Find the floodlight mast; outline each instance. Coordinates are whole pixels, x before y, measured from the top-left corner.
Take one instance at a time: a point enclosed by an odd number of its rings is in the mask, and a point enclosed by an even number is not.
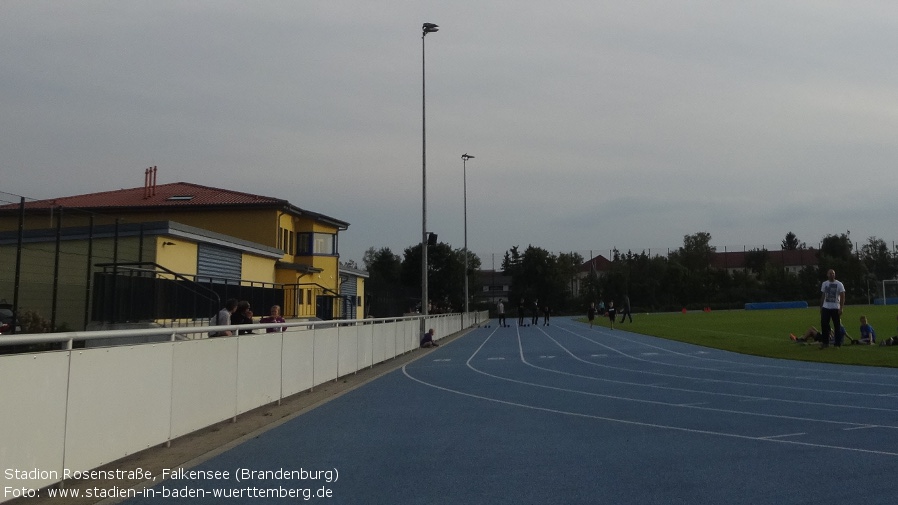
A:
[[[465,259],[464,264],[464,312],[466,318],[469,311],[469,283],[468,260],[467,225],[466,171],[466,163],[469,159],[473,159],[475,157],[466,153],[461,156],[463,160],[463,174],[464,228],[464,255]]]
[[[426,186],[426,91],[425,41],[426,34],[438,31],[438,25],[431,23],[423,23],[422,28],[422,240],[421,244],[422,252],[422,280],[421,313],[425,316],[429,314],[428,286],[428,257],[427,250],[428,244],[427,221]],[[424,331],[425,320],[422,317],[422,331]]]

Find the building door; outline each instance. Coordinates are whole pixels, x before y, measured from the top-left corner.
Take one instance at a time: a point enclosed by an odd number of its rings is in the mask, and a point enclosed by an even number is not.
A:
[[[322,320],[332,320],[333,318],[334,297],[329,296],[320,295],[316,297],[316,317]]]

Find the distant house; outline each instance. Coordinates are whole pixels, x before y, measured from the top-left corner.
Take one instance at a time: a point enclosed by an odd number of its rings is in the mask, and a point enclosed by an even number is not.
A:
[[[507,304],[509,300],[509,294],[512,282],[512,276],[504,275],[501,271],[491,270],[478,270],[479,280],[479,285],[482,286],[482,291],[477,293],[472,293],[475,302],[485,302],[493,306],[501,300]]]
[[[767,260],[770,264],[784,268],[788,272],[796,274],[807,266],[816,267],[818,263],[817,250],[812,248],[807,249],[764,251]],[[738,272],[750,272],[751,268],[747,261],[751,254],[758,251],[734,251],[732,252],[714,252],[711,257],[711,267],[727,271],[731,274]],[[575,286],[574,296],[579,295],[580,284],[593,270],[600,279],[610,270],[612,262],[603,256],[599,255],[581,264],[579,269]]]
[[[362,319],[367,317],[366,308],[362,294],[364,289],[365,282],[369,277],[367,271],[362,270],[343,265],[339,266],[340,284],[340,293],[343,305],[341,313],[343,319]]]
[[[258,316],[267,313],[267,305],[278,303],[287,317],[331,319],[350,315],[364,317],[364,272],[341,269],[339,261],[339,233],[349,228],[347,222],[295,206],[286,200],[183,182],[156,185],[154,172],[141,187],[28,202],[24,206],[23,250],[18,251],[20,208],[18,204],[0,206],[0,262],[14,266],[19,255],[20,306],[39,307],[44,314],[56,313],[58,320],[77,330],[86,324],[89,301],[121,305],[122,298],[134,295],[122,290],[124,277],[152,271],[156,279],[177,279],[183,289],[191,281],[201,287],[190,287],[197,293],[218,292],[216,299],[236,293],[259,297],[253,308]],[[0,297],[12,299],[13,273],[10,267],[0,271]],[[54,295],[68,301],[63,309],[53,301]],[[96,289],[102,286],[108,299],[103,302]],[[104,313],[95,307],[90,310],[93,316]],[[134,289],[139,283],[130,280],[127,285]],[[204,306],[198,314],[205,315],[209,309]]]
[[[726,270],[731,274],[738,272],[749,272],[752,268],[748,263],[748,258],[753,254],[766,254],[767,261],[772,265],[783,268],[788,272],[796,274],[806,266],[816,267],[818,263],[818,250],[813,248],[786,250],[778,250],[768,251],[764,250],[748,251],[717,252],[712,255],[711,266],[717,269]]]
[[[575,281],[572,288],[572,295],[576,297],[580,295],[582,282],[593,272],[600,278],[606,274],[610,268],[612,262],[603,256],[599,255],[588,260],[581,264],[578,270]]]

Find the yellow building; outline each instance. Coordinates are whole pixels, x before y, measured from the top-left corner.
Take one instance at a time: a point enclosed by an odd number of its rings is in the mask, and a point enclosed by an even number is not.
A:
[[[156,186],[149,177],[144,187],[28,202],[0,207],[0,262],[18,267],[0,272],[0,298],[10,299],[17,290],[20,309],[36,308],[59,326],[80,330],[89,321],[145,320],[152,309],[153,319],[181,319],[188,312],[205,318],[213,299],[218,304],[231,297],[250,300],[257,315],[266,314],[270,305],[280,304],[285,317],[329,319],[364,316],[364,272],[340,271],[338,234],[348,228],[347,222],[296,207],[285,200],[181,182]],[[179,310],[159,308],[167,304],[176,304]]]

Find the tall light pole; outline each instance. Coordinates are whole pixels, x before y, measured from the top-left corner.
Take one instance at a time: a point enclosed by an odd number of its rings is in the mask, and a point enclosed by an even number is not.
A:
[[[422,26],[422,243],[422,285],[421,310],[423,315],[428,315],[429,311],[428,307],[429,303],[428,298],[428,256],[427,251],[428,243],[427,220],[426,189],[426,104],[425,83],[426,79],[425,66],[425,45],[424,41],[427,34],[438,31],[438,25],[431,23],[424,23]],[[425,321],[422,318],[422,329]]]
[[[469,311],[469,296],[468,285],[469,281],[468,264],[467,226],[466,193],[466,161],[475,157],[466,153],[461,156],[463,160],[463,169],[464,209],[464,253],[465,257],[464,268],[464,298],[465,296],[464,307],[465,316],[466,318]]]

